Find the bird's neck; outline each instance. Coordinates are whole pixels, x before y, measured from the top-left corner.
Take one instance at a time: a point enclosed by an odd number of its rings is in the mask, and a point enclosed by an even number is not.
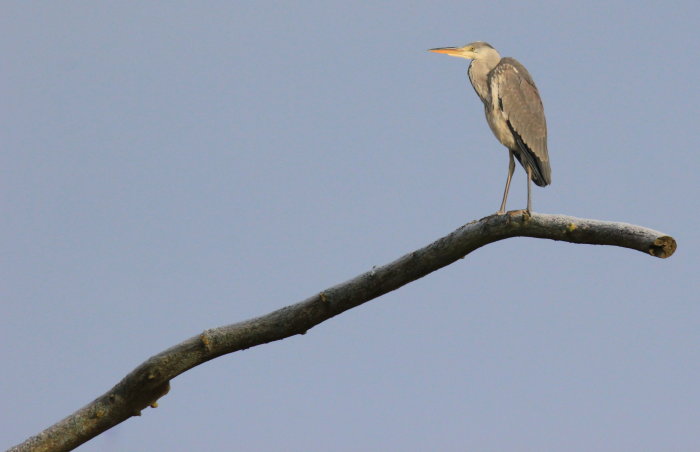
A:
[[[499,61],[493,61],[489,59],[474,59],[470,64],[468,72],[468,75],[473,86],[477,94],[484,103],[489,103],[491,98],[489,90],[488,75],[495,67]]]

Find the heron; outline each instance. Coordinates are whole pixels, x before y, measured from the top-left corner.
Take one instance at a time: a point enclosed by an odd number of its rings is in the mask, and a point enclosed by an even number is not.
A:
[[[536,85],[525,67],[514,58],[506,57],[502,58],[497,50],[487,42],[477,41],[461,47],[446,47],[431,49],[429,51],[472,60],[468,69],[468,77],[476,93],[483,103],[488,124],[494,135],[509,150],[509,163],[507,179],[499,214],[504,214],[511,181],[515,168],[514,157],[518,161],[527,173],[527,213],[532,212],[531,189],[531,181],[540,186],[548,186],[551,182],[551,170],[547,147],[547,133],[543,105]]]

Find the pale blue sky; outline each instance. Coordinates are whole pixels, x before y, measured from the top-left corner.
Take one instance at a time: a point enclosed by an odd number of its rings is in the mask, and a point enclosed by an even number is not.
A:
[[[316,327],[307,334],[220,358],[173,379],[171,393],[150,409],[79,448],[83,451],[230,450],[351,451],[361,450],[522,451],[700,450],[700,298],[698,294],[698,79],[698,2],[512,2],[32,2],[4,1],[0,3],[0,86],[4,106],[0,110],[1,316],[0,448],[16,444],[96,398],[148,357],[203,330],[270,312],[397,257],[498,209],[507,168],[507,151],[492,137],[466,75],[468,61],[427,53],[426,49],[483,40],[526,65],[540,88],[548,121],[553,185],[534,190],[534,211],[637,223],[675,235],[680,248],[670,260],[659,260],[628,250],[520,238],[496,243],[443,270]],[[518,166],[508,208],[525,206],[525,178]]]

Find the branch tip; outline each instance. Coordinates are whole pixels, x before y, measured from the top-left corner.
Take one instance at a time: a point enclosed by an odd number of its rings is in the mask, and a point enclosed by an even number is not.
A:
[[[648,251],[650,255],[661,258],[667,258],[673,255],[677,247],[677,243],[673,237],[664,235],[655,239],[653,243],[650,247]]]

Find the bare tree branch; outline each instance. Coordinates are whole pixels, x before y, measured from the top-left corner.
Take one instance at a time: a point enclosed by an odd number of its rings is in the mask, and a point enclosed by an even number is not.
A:
[[[253,319],[205,331],[150,358],[125,377],[109,391],[69,416],[10,450],[15,451],[66,451],[74,448],[132,416],[140,415],[142,408],[157,406],[156,401],[168,392],[171,379],[196,366],[219,356],[300,334],[330,318],[398,288],[460,259],[481,246],[510,237],[535,237],[575,243],[619,246],[641,251],[660,258],[670,257],[676,249],[676,241],[671,237],[650,229],[629,224],[576,218],[561,215],[529,214],[523,211],[513,211],[503,215],[493,215],[467,224],[427,246],[407,254],[388,264],[374,268],[354,278],[318,293],[300,302]]]

